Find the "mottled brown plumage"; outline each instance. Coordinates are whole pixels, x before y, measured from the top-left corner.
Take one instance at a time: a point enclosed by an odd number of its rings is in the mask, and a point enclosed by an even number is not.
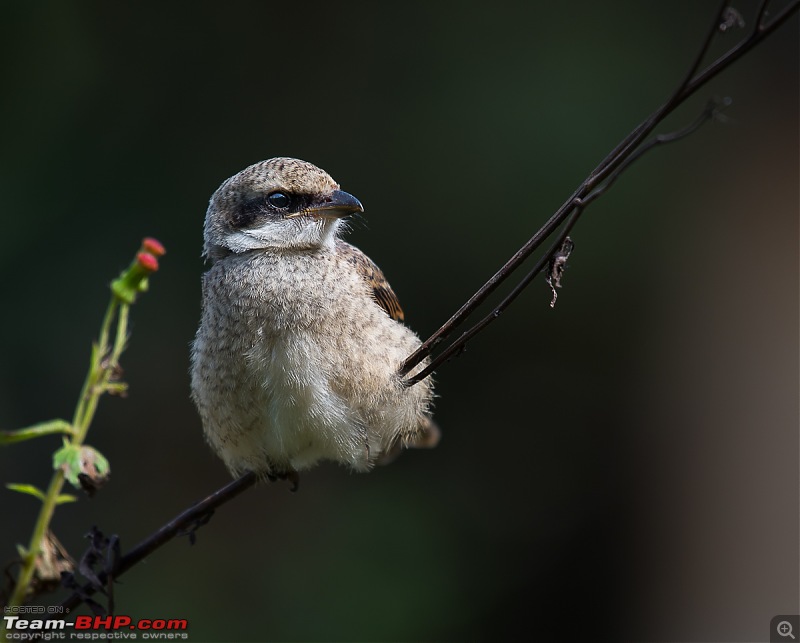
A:
[[[206,437],[235,476],[249,469],[265,475],[292,474],[327,458],[363,471],[394,456],[401,446],[434,446],[439,434],[429,415],[433,388],[429,379],[411,388],[403,386],[397,372],[404,359],[420,345],[419,339],[402,323],[404,312],[379,267],[358,249],[337,238],[342,218],[363,208],[357,199],[342,191],[328,174],[307,162],[280,157],[254,165],[225,181],[211,198],[206,218],[204,254],[214,263],[203,279],[203,312],[192,355],[192,395],[202,418]]]
[[[393,319],[400,322],[404,322],[404,314],[397,297],[379,267],[361,251],[347,242],[337,239],[335,242],[336,250],[344,256],[356,269],[363,278],[369,287],[375,300],[386,312]]]

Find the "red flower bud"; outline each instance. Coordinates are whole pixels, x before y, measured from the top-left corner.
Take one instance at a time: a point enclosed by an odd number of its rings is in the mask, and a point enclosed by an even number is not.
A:
[[[157,239],[150,237],[143,239],[142,246],[142,250],[149,253],[155,257],[159,257],[164,255],[166,251],[163,245]]]
[[[129,305],[134,303],[138,294],[147,290],[149,276],[160,268],[157,257],[165,254],[165,250],[162,244],[153,238],[145,238],[133,262],[111,285],[112,292],[120,300]]]
[[[149,253],[145,252],[140,252],[137,256],[137,261],[138,265],[148,271],[153,272],[157,271],[159,266],[156,257]]]

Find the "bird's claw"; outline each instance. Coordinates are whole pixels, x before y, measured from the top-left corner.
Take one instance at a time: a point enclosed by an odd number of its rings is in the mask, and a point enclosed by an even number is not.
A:
[[[290,481],[292,485],[290,489],[291,492],[296,492],[299,487],[299,472],[292,470],[291,471],[279,473],[270,473],[266,475],[271,482],[275,482],[278,480],[286,480]]]

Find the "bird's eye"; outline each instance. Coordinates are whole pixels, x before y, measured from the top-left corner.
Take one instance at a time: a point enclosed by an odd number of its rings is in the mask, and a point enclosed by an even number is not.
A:
[[[267,200],[270,205],[278,209],[282,209],[287,208],[290,204],[291,199],[288,195],[282,192],[274,192],[268,195]]]

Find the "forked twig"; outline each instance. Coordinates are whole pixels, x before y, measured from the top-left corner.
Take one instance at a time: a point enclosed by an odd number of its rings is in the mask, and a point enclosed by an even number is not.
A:
[[[406,360],[399,372],[405,376],[432,353],[433,349],[459,326],[548,238],[566,221],[573,226],[589,203],[602,195],[627,167],[653,146],[680,139],[691,133],[708,118],[702,117],[694,124],[676,133],[656,138],[641,148],[642,143],[663,120],[702,86],[741,57],[775,30],[800,8],[800,0],[794,0],[775,16],[768,24],[763,23],[771,1],[763,0],[757,12],[753,28],[745,38],[700,72],[698,71],[715,36],[731,27],[726,12],[729,8],[729,0],[724,0],[715,15],[714,22],[690,68],[682,81],[663,104],[637,127],[591,172],[589,176],[521,249],[483,285],[457,312],[435,332]],[[403,380],[408,387],[428,376],[441,364],[462,351],[467,341],[499,316],[520,292],[547,264],[551,256],[559,248],[566,234],[562,233],[532,270],[505,300],[489,314],[461,335],[422,370]]]
[[[720,101],[711,101],[698,118],[686,127],[671,133],[657,136],[639,147],[618,166],[614,172],[583,199],[576,198],[572,204],[572,210],[561,230],[550,247],[534,266],[508,295],[487,315],[474,325],[433,359],[425,368],[405,380],[406,386],[411,386],[427,377],[442,364],[460,353],[468,341],[495,319],[499,317],[504,311],[548,264],[553,256],[561,248],[569,233],[588,205],[608,190],[624,171],[647,152],[660,145],[678,141],[697,131],[702,125],[718,116],[721,108],[730,104],[730,99]]]

